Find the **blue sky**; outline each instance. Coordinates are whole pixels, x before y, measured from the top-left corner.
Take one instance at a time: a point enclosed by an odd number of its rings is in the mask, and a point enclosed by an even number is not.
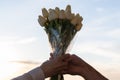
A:
[[[79,33],[77,34],[70,47],[70,51],[69,51],[71,54],[75,54],[79,56],[94,66],[104,74],[109,77],[110,77],[111,80],[116,80],[120,79],[120,77],[117,76],[120,72],[120,70],[118,70],[120,66],[120,22],[119,24],[120,18],[120,4],[119,6],[120,1],[118,0],[77,0],[59,0],[61,1],[55,0],[4,0],[0,0],[0,54],[1,54],[0,58],[0,62],[17,61],[29,61],[42,62],[48,59],[49,58],[49,54],[51,50],[47,37],[47,35],[43,29],[38,23],[37,21],[38,17],[38,15],[41,15],[41,9],[45,7],[45,8],[49,9],[50,8],[55,8],[56,6],[62,9],[65,9],[66,5],[70,4],[72,8],[72,12],[75,13],[79,13],[83,18],[83,27]],[[107,73],[107,71],[111,71],[111,73]],[[114,71],[110,70],[113,69]],[[110,76],[113,75],[112,77]]]

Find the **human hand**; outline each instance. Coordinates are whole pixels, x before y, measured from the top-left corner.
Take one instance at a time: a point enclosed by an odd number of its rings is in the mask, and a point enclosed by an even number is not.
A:
[[[69,62],[68,67],[65,72],[64,70],[63,73],[65,73],[73,75],[79,75],[83,77],[84,78],[86,79],[84,80],[109,80],[106,78],[97,71],[91,66],[79,57],[75,55],[71,55],[68,59],[70,60],[68,60]]]
[[[80,74],[81,72],[79,71],[84,70],[79,68],[85,68],[81,66],[83,65],[82,64],[83,64],[85,63],[77,56],[75,55],[70,55],[70,57],[65,60],[69,62],[68,66],[67,64],[67,69],[62,71],[62,73],[66,74],[77,75],[82,75]],[[50,60],[51,60],[55,59],[54,58],[52,53],[50,53],[50,57],[51,55]],[[81,64],[81,61],[83,63]]]
[[[63,70],[62,73],[66,74],[77,75],[81,75],[80,72],[81,74],[81,70],[85,70],[84,69],[80,69],[80,68],[84,68],[83,64],[86,62],[83,62],[83,60],[77,56],[75,55],[70,55],[69,59],[68,57],[66,61],[70,62],[69,63],[66,70]],[[52,53],[50,53],[50,57],[51,55],[50,60],[51,60],[55,59],[54,58]],[[82,72],[82,73],[83,73],[84,72]]]
[[[65,69],[67,69],[68,62],[65,60],[67,59],[71,56],[68,54],[66,54],[60,57],[54,58],[45,62],[40,66],[43,71],[45,75],[45,78],[56,75],[56,74],[60,74],[62,70],[63,71]]]
[[[87,65],[89,65],[85,62],[79,57],[75,55],[70,55],[69,59],[68,57],[69,61],[68,59],[69,62],[68,67],[66,71],[64,71],[62,72],[67,73],[73,75],[82,75],[83,77],[83,73],[84,75],[86,70],[87,72]]]

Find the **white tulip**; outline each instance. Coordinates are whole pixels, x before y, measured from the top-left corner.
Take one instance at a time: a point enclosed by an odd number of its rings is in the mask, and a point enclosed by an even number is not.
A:
[[[64,10],[60,10],[59,15],[59,19],[65,19],[66,18],[65,13],[65,11]]]
[[[71,6],[69,5],[67,5],[65,12],[71,13]]]
[[[80,15],[78,14],[76,14],[76,18],[79,19]]]
[[[82,23],[76,26],[75,27],[75,28],[78,32],[82,27]]]
[[[71,6],[69,5],[67,5],[65,12],[66,18],[69,20],[73,19],[72,18],[71,10]]]
[[[83,18],[78,14],[76,16],[77,20],[77,23],[80,24],[82,22]]]
[[[71,17],[71,21],[75,16],[75,14],[73,12],[70,17]]]
[[[55,10],[50,8],[49,11],[50,12],[53,10]]]
[[[82,16],[80,16],[78,20],[79,21],[78,24],[80,24],[83,20]]]
[[[79,18],[79,21],[82,21],[83,19],[81,15]]]
[[[57,6],[55,9],[55,10],[57,14],[58,16],[59,14],[60,10]]]
[[[71,23],[75,25],[80,24],[81,24],[81,23],[83,19],[79,14],[75,14],[77,15],[75,16],[74,17],[71,22]]]
[[[53,20],[57,18],[58,18],[58,16],[55,10],[51,9],[49,11],[49,16],[48,17],[49,21]]]
[[[77,17],[75,15],[74,17],[71,21],[71,22],[75,27],[77,24]]]
[[[46,22],[46,19],[40,15],[38,21],[41,26],[44,26]]]
[[[71,20],[74,18],[74,14],[68,13],[70,12],[65,12],[66,18],[66,19]]]
[[[42,12],[43,15],[46,19],[48,16],[48,11],[44,8],[43,7]]]

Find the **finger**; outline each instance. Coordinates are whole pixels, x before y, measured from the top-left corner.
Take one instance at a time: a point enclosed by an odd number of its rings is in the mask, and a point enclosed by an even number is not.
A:
[[[56,70],[55,68],[56,72],[61,73],[61,71],[67,70],[68,66],[68,62],[61,62],[58,66],[57,64]]]
[[[64,61],[71,56],[69,55],[71,54],[66,54],[60,57],[59,58],[60,61]]]
[[[53,53],[50,53],[50,55],[53,59]]]
[[[70,62],[71,60],[70,56],[72,56],[68,53],[65,53],[69,55],[68,58],[63,59],[67,62]]]
[[[53,72],[60,74],[62,74],[61,70],[62,71],[65,69],[63,68],[59,68],[57,69]]]
[[[57,66],[58,70],[63,70],[68,68],[68,63],[66,62],[62,62]]]
[[[62,74],[67,74],[67,72],[66,68],[61,68],[57,70],[57,73]]]
[[[53,60],[54,59],[53,54],[54,53],[50,53],[50,57],[49,60]]]

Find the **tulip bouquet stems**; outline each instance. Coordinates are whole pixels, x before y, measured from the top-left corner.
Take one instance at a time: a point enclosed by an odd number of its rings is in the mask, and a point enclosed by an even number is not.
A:
[[[74,26],[67,20],[63,19],[65,20],[56,19],[56,20],[51,21],[51,25],[47,26],[49,27],[45,29],[48,35],[49,39],[49,41],[51,45],[53,52],[53,56],[55,57],[64,55],[64,53],[65,53],[67,48],[69,45],[71,41],[75,35],[77,31],[75,29],[74,31]],[[61,75],[56,75],[50,78],[52,79],[49,80],[64,80],[64,77]]]
[[[47,11],[44,7],[42,10],[43,16],[39,16],[39,17],[38,21],[41,26],[44,26],[44,28],[48,36],[48,39],[51,45],[52,50],[53,52],[53,56],[55,57],[64,55],[67,49],[70,44],[70,43],[76,34],[81,28],[82,27],[82,23],[81,23],[83,19],[82,18],[79,14],[76,14],[76,15],[72,13],[71,12],[71,6],[69,5],[67,6],[65,12],[64,10],[60,10],[57,6],[55,9],[49,9],[49,11]],[[63,75],[57,74],[59,75],[55,75],[50,78],[50,80],[64,80],[64,79]]]
[[[75,35],[77,31],[77,30],[74,29],[74,25],[71,24],[70,21],[69,21],[65,19],[64,20],[60,19],[56,19],[56,20],[51,21],[50,25],[47,26],[47,28],[45,28],[45,30],[48,35],[49,41],[50,42],[54,55],[53,53],[54,57],[63,55],[66,51],[66,50],[69,45],[71,41]]]

